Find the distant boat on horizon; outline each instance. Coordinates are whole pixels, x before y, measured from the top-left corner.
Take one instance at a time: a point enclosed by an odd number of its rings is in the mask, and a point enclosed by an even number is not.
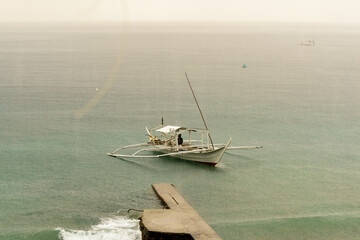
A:
[[[300,45],[305,46],[315,46],[316,44],[314,40],[309,40],[305,42],[302,41],[300,44]]]

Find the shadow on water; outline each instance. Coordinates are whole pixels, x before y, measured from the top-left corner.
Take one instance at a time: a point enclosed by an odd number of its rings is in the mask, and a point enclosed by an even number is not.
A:
[[[112,157],[115,159],[120,160],[124,162],[129,163],[133,165],[142,167],[148,169],[154,170],[158,168],[155,168],[149,165],[142,163],[138,162],[135,160],[131,160],[123,158],[116,157]]]
[[[214,166],[206,164],[184,160],[177,158],[169,156],[158,159],[161,161],[161,162],[167,164],[165,165],[170,165],[170,164],[174,167],[181,166],[185,167],[189,167],[192,169],[198,170],[202,170],[216,172],[223,171],[223,169],[219,165]]]
[[[139,159],[129,159],[117,157],[112,158],[117,159],[132,165],[137,166],[151,170],[161,170],[165,168],[168,169],[179,169],[181,168],[186,169],[188,168],[196,171],[197,170],[201,170],[209,172],[224,172],[226,168],[230,168],[225,165],[225,164],[221,162],[215,166],[184,160],[177,158],[169,156],[165,156],[167,157],[157,158],[153,161],[151,161],[151,164],[145,164],[144,162],[140,162]],[[149,161],[149,159],[144,158],[143,161]]]

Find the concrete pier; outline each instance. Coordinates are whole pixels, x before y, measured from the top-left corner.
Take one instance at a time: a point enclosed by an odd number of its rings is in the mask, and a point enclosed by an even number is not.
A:
[[[151,240],[155,239],[160,240],[167,239],[184,240],[188,240],[192,239],[197,240],[219,240],[221,239],[216,233],[185,200],[175,189],[171,184],[161,183],[151,185],[156,193],[163,202],[169,209],[152,209],[144,210],[140,223],[140,227],[142,232],[142,240]]]

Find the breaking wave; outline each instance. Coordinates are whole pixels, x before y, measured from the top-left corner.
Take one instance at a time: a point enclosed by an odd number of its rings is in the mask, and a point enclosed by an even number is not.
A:
[[[141,232],[139,229],[139,220],[131,219],[124,217],[117,217],[115,218],[110,218],[102,219],[101,223],[93,226],[88,230],[75,230],[59,228],[55,229],[59,231],[59,239],[66,240],[98,240],[102,239],[111,240],[141,240]]]

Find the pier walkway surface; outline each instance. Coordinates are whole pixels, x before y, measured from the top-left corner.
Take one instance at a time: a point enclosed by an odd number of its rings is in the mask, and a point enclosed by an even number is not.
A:
[[[150,209],[144,210],[140,224],[144,240],[157,239],[176,239],[213,240],[222,240],[216,233],[185,200],[175,189],[172,184],[162,183],[154,184],[152,186],[159,197],[166,205],[170,209]]]

